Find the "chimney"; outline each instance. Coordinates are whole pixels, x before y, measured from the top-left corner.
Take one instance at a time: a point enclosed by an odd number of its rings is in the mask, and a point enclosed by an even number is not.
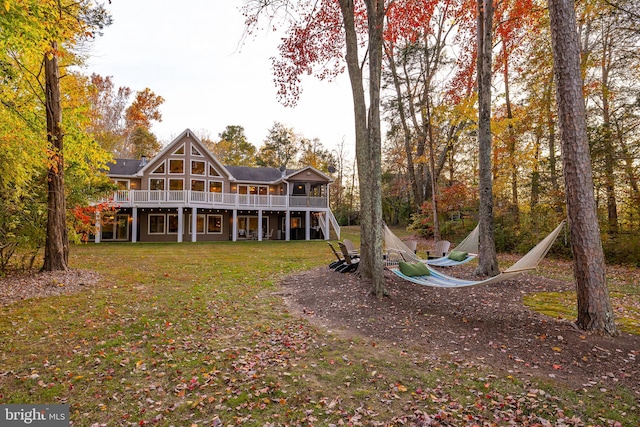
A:
[[[147,159],[146,155],[142,155],[141,158],[141,160],[140,165],[144,167],[147,163]]]

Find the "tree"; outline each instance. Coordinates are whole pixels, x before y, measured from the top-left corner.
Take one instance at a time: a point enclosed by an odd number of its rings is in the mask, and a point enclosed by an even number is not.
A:
[[[257,158],[257,164],[263,166],[268,166],[276,168],[291,166],[292,162],[295,161],[299,148],[299,139],[292,128],[286,127],[283,123],[275,122],[268,132],[268,135],[264,142],[263,146],[259,150]]]
[[[47,232],[43,270],[66,270],[68,266],[68,253],[69,249],[66,219],[64,146],[65,128],[62,122],[63,99],[60,89],[60,58],[77,59],[70,50],[62,50],[74,47],[79,41],[92,36],[110,22],[110,18],[102,6],[94,6],[91,1],[53,2],[27,1],[17,4],[7,0],[0,12],[0,27],[4,28],[0,33],[0,51],[10,57],[7,66],[13,68],[12,74],[29,81],[28,85],[31,89],[31,96],[39,100],[44,108],[26,110],[20,106],[15,106],[15,110],[23,119],[38,122],[38,112],[45,111],[41,121],[46,121],[46,136],[48,203]],[[44,67],[44,76],[40,75],[39,70]]]
[[[91,108],[89,112],[91,117],[91,121],[88,127],[88,131],[93,134],[102,147],[106,150],[114,154],[123,152],[125,148],[125,144],[124,140],[126,132],[126,126],[124,116],[128,101],[132,93],[131,89],[127,87],[120,87],[116,90],[111,76],[103,77],[95,73],[90,76],[89,99]]]
[[[160,151],[161,145],[158,141],[156,136],[143,126],[139,126],[133,130],[129,138],[131,142],[132,150],[132,154],[134,158],[140,158],[143,156],[152,157]]]
[[[220,141],[212,144],[211,150],[224,165],[245,166],[254,166],[256,163],[256,147],[247,140],[244,128],[238,125],[228,125],[223,132],[219,134]]]
[[[582,329],[612,335],[618,335],[606,283],[604,256],[601,242],[594,194],[591,164],[587,134],[586,118],[580,62],[580,56],[574,4],[573,0],[549,0],[549,9],[552,39],[558,115],[563,157],[566,199],[571,237],[571,246],[573,253],[573,267],[576,280],[578,315],[576,323]]]
[[[493,4],[492,0],[478,0],[477,37],[478,42],[477,47],[478,121],[479,171],[479,192],[480,198],[479,221],[479,249],[478,266],[475,274],[494,276],[499,273],[494,237],[493,210],[493,194],[491,156],[491,92],[492,60]]]

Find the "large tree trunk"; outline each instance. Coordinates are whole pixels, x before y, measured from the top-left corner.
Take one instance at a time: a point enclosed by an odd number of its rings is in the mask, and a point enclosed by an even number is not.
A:
[[[369,112],[367,113],[364,91],[363,75],[359,65],[357,36],[355,28],[353,2],[349,0],[340,0],[340,6],[343,17],[346,39],[346,60],[353,94],[356,132],[356,155],[358,166],[358,175],[361,189],[360,194],[361,218],[361,259],[358,272],[372,281],[373,287],[372,292],[377,296],[385,295],[382,250],[382,206],[381,183],[381,143],[380,112],[379,108],[382,52],[382,35],[384,12],[384,0],[366,0],[368,16],[369,46]]]
[[[478,0],[478,49],[477,70],[478,92],[478,133],[479,155],[479,187],[480,197],[479,220],[479,249],[478,266],[475,274],[494,276],[499,273],[494,237],[493,210],[492,177],[491,152],[492,148],[490,119],[491,115],[491,99],[492,23],[493,9],[492,0]]]
[[[63,141],[64,134],[61,126],[62,116],[61,99],[59,81],[59,71],[57,55],[57,43],[52,41],[51,52],[46,53],[44,58],[45,78],[46,82],[45,87],[47,130],[47,137],[49,145],[48,182],[48,208],[47,231],[44,259],[43,271],[67,270],[69,247],[66,219],[66,207],[64,181]]]
[[[597,216],[586,123],[586,111],[584,102],[574,0],[549,0],[549,9],[556,84],[559,125],[563,155],[566,200],[571,234],[571,244],[574,262],[574,273],[576,280],[578,315],[576,323],[581,329],[614,335],[618,335],[606,283],[604,259]]]

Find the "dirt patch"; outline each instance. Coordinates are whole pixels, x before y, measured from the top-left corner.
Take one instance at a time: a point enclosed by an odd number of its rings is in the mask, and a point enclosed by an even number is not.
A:
[[[520,377],[537,377],[560,381],[575,389],[595,387],[606,389],[621,385],[633,390],[640,397],[640,336],[627,334],[614,338],[586,334],[575,327],[573,323],[552,318],[532,311],[521,303],[523,295],[536,292],[571,290],[571,283],[525,274],[517,279],[494,284],[452,289],[433,288],[409,283],[386,271],[386,287],[390,296],[380,299],[371,295],[371,284],[353,274],[340,274],[325,267],[321,267],[288,277],[282,282],[284,298],[291,310],[319,325],[368,338],[374,342],[398,345],[438,357],[461,359]],[[471,274],[470,267],[455,267],[459,277]]]
[[[11,304],[21,300],[74,293],[85,290],[90,286],[98,282],[100,277],[97,273],[86,270],[70,270],[68,271],[42,272],[12,272],[7,276],[0,279],[0,306]]]

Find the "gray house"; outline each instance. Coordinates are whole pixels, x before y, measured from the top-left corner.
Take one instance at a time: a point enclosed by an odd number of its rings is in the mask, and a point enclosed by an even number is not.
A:
[[[332,234],[339,239],[340,229],[329,207],[329,187],[333,179],[312,167],[296,170],[285,170],[263,167],[223,166],[188,128],[151,160],[116,159],[107,173],[120,188],[111,198],[116,207],[115,213],[102,214],[94,241],[129,241],[133,242],[253,240],[277,239],[291,240],[329,239]]]

